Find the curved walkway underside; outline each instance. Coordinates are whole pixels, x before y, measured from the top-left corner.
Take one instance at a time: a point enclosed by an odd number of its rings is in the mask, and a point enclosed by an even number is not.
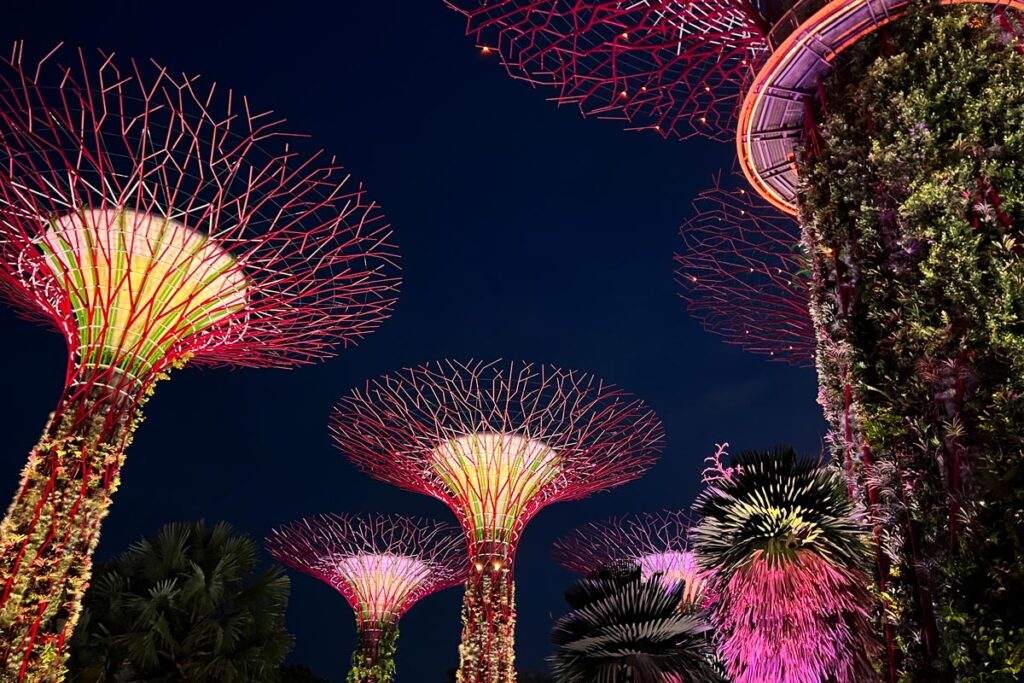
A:
[[[768,39],[775,50],[755,78],[746,94],[739,113],[737,144],[741,168],[756,190],[777,208],[794,216],[797,212],[797,176],[796,157],[805,123],[805,101],[816,93],[819,82],[830,73],[836,57],[862,37],[875,31],[906,13],[909,0],[806,0],[794,6],[774,27]],[[1023,10],[1024,0],[943,0],[943,4],[985,4]]]

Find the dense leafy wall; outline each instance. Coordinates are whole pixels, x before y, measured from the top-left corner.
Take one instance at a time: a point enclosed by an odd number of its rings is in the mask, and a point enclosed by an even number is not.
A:
[[[812,311],[817,327],[821,400],[832,422],[834,454],[848,467],[854,492],[871,507],[879,547],[880,584],[892,651],[902,680],[1019,681],[1024,674],[1024,238],[1024,61],[1014,32],[1018,18],[981,6],[948,10],[918,2],[903,21],[844,53],[844,63],[826,86],[816,114],[820,127],[802,162],[802,221],[814,265]]]

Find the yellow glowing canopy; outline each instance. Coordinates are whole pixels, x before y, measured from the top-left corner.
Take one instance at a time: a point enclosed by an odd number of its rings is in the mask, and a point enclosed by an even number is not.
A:
[[[481,432],[452,439],[437,446],[431,454],[432,466],[463,509],[465,519],[476,541],[488,541],[507,548],[527,506],[560,472],[561,462],[555,451],[542,442],[507,433]]]
[[[49,272],[67,295],[80,340],[80,362],[84,365],[113,366],[138,377],[153,367],[178,341],[221,324],[217,334],[229,334],[237,322],[232,315],[246,306],[247,278],[233,257],[205,235],[168,218],[121,209],[82,210],[53,219],[38,244]],[[206,343],[216,343],[215,336]]]

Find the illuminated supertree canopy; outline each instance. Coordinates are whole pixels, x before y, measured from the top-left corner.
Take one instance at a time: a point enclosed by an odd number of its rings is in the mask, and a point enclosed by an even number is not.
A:
[[[802,250],[800,228],[795,220],[780,213],[744,187],[727,188],[717,183],[713,188],[701,193],[694,201],[695,214],[680,230],[685,250],[676,255],[677,277],[690,314],[700,320],[705,328],[747,351],[760,354],[798,366],[812,366],[814,357],[815,337],[810,311],[808,259]]]
[[[683,511],[668,511],[659,513],[647,513],[586,524],[555,542],[554,557],[559,564],[569,570],[586,576],[604,566],[627,562],[638,567],[645,582],[655,578],[667,588],[682,587],[682,602],[688,606],[699,607],[704,603],[706,578],[699,568],[689,540],[692,522]]]
[[[533,0],[448,0],[448,4],[467,16],[467,30],[485,52],[497,52],[511,76],[556,90],[555,101],[577,104],[585,114],[624,120],[630,128],[656,131],[663,136],[685,138],[697,133],[719,139],[732,139],[741,91],[769,54],[767,35],[779,7],[750,0]]]
[[[18,492],[0,528],[0,660],[6,679],[50,679],[62,671],[66,639],[76,622],[102,520],[118,485],[125,450],[140,419],[138,408],[169,369],[186,364],[281,368],[316,361],[368,334],[390,311],[399,281],[391,231],[376,206],[332,159],[296,153],[280,119],[254,110],[246,99],[153,64],[57,49],[35,63],[25,61],[20,44],[0,64],[0,290],[28,318],[44,322],[64,335],[69,351],[65,391],[25,469]]]
[[[441,499],[457,514],[466,535],[471,571],[463,607],[463,633],[459,679],[462,683],[506,683],[513,680],[515,600],[512,566],[518,541],[527,522],[547,504],[577,498],[631,481],[651,465],[662,441],[662,425],[650,409],[626,392],[584,373],[527,363],[446,361],[417,367],[369,382],[339,401],[331,424],[337,445],[361,470],[385,482]]]
[[[302,519],[272,530],[266,540],[266,548],[277,559],[288,566],[324,581],[344,596],[356,614],[359,638],[348,678],[351,683],[389,683],[394,677],[394,655],[400,618],[418,601],[429,594],[463,583],[467,575],[464,540],[458,527],[427,520],[396,515],[363,516],[328,514]]]
[[[695,532],[695,547],[702,566],[719,596],[711,612],[722,659],[731,680],[737,683],[819,683],[824,680],[859,683],[876,680],[869,656],[874,648],[869,621],[871,598],[868,594],[866,530],[858,521],[841,476],[835,471],[796,457],[791,449],[741,454],[728,468],[720,462],[725,453],[721,447],[705,474],[706,489],[698,496],[693,509],[702,516]]]

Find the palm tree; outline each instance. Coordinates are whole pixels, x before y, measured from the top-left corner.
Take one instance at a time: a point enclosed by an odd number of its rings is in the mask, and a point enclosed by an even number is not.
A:
[[[211,526],[202,522],[166,524],[153,538],[141,540],[95,572],[93,583],[84,599],[84,613],[71,645],[70,680],[82,683],[131,682],[259,683],[277,681],[282,661],[293,643],[283,624],[290,584],[280,569],[275,567],[254,575],[260,552],[256,543],[224,522]]]
[[[664,683],[668,681],[684,681],[688,683],[705,683],[723,681],[717,670],[707,622],[700,613],[688,613],[681,608],[685,586],[681,583],[667,588],[661,581],[643,581],[639,565],[618,565],[604,568],[577,582],[565,595],[572,611],[555,623],[551,638],[560,649],[549,659],[556,683]]]

